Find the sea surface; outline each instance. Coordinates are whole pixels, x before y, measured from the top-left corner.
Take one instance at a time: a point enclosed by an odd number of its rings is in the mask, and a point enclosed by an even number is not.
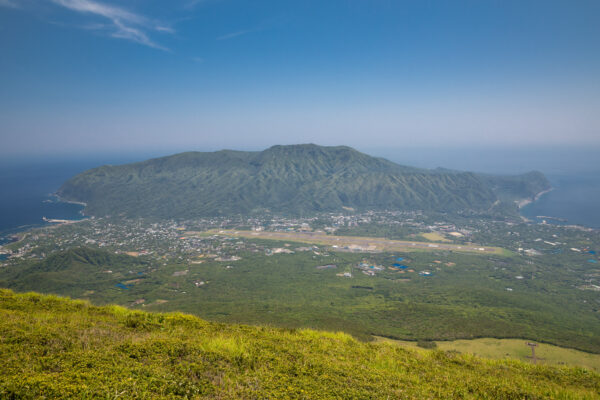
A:
[[[65,181],[77,174],[91,168],[106,164],[115,164],[138,161],[137,157],[108,156],[104,157],[80,157],[67,160],[61,159],[27,159],[8,161],[4,160],[0,162],[0,245],[12,241],[11,234],[31,228],[47,225],[41,218],[77,220],[84,218],[82,205],[61,202],[54,194]]]
[[[600,229],[600,172],[587,172],[583,173],[564,175],[552,175],[548,177],[554,189],[543,195],[536,201],[522,208],[521,214],[530,219],[540,222],[545,219],[547,223],[564,224],[575,224]]]
[[[78,163],[35,163],[28,165],[19,164],[13,165],[3,165],[0,169],[0,185],[3,189],[0,198],[0,244],[10,239],[6,236],[12,233],[32,227],[44,225],[43,217],[74,220],[84,218],[80,211],[84,208],[80,205],[60,202],[53,194],[65,180],[82,170]]]

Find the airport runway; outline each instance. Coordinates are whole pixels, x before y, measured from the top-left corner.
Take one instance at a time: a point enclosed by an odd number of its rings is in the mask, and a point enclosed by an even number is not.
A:
[[[406,250],[428,250],[432,251],[439,250],[487,254],[501,254],[503,249],[496,247],[482,246],[474,244],[456,244],[393,240],[382,238],[339,236],[329,235],[319,232],[283,232],[261,231],[215,230],[209,233],[231,236],[250,238],[277,240],[286,240],[298,242],[331,246],[340,250],[353,251],[389,251]]]

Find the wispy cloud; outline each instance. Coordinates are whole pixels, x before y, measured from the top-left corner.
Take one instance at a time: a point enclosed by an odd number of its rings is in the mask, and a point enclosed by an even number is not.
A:
[[[217,40],[226,40],[230,39],[258,31],[261,29],[250,29],[248,30],[242,30],[234,32],[233,32],[217,37]]]
[[[0,0],[0,7],[17,8],[19,7],[15,0]]]
[[[175,33],[175,30],[173,28],[165,26],[156,26],[155,29],[156,30],[160,32],[163,32],[173,34]]]
[[[195,8],[196,6],[202,3],[205,3],[209,0],[187,0],[183,7],[184,8],[189,10]]]
[[[97,24],[97,29],[107,30],[111,37],[123,39],[127,40],[157,49],[168,51],[169,49],[155,42],[148,36],[147,31],[151,30],[166,33],[174,33],[173,29],[158,23],[144,16],[119,7],[91,0],[52,0],[53,3],[76,12],[102,17],[109,20],[111,24]],[[0,2],[7,1],[13,0],[0,0]],[[95,25],[88,25],[89,28]]]

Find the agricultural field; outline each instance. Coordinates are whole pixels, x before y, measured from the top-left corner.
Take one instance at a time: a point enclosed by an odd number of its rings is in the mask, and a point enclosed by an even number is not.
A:
[[[421,236],[428,240],[436,242],[449,242],[451,241],[444,236],[439,233],[435,232],[428,232],[426,233],[422,233]]]
[[[394,343],[414,349],[430,348],[445,351],[453,351],[489,359],[517,359],[524,362],[533,363],[532,352],[528,343],[535,343],[535,364],[563,366],[567,365],[583,367],[596,371],[600,371],[600,354],[594,354],[552,345],[545,343],[538,343],[522,339],[506,339],[484,338],[465,340],[427,342],[405,341],[377,337],[376,341]]]

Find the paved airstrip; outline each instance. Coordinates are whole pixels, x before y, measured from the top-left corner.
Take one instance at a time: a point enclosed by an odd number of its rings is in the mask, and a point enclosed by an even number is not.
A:
[[[215,234],[227,236],[262,239],[277,240],[285,240],[305,243],[331,246],[339,250],[362,252],[399,251],[421,250],[432,251],[438,250],[462,252],[486,254],[503,254],[504,250],[498,247],[481,246],[473,244],[456,244],[393,240],[382,238],[339,236],[330,235],[320,232],[283,232],[261,231],[227,230],[211,230],[203,233],[206,234]],[[199,234],[195,232],[188,232],[188,235]]]

